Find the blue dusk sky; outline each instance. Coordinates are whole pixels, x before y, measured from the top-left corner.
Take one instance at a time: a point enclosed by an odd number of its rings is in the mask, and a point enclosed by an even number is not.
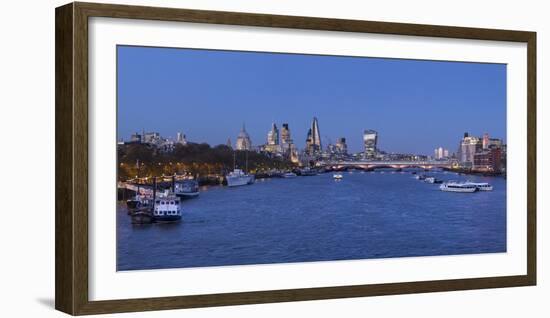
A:
[[[133,132],[158,131],[162,136],[175,138],[177,131],[186,134],[188,140],[194,142],[206,142],[212,145],[225,144],[228,138],[234,143],[244,122],[254,145],[264,144],[273,121],[279,127],[288,122],[292,137],[299,149],[304,148],[307,131],[314,116],[318,118],[323,146],[345,136],[350,152],[362,151],[362,132],[366,129],[373,129],[379,132],[378,148],[387,152],[433,154],[434,148],[441,146],[455,152],[464,132],[481,136],[485,131],[492,137],[506,139],[506,64],[492,64],[289,54],[118,46],[118,138],[128,139]]]

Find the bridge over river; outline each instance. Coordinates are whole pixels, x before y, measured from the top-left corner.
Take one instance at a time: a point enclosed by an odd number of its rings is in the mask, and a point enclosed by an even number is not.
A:
[[[354,168],[367,170],[381,168],[391,168],[395,169],[416,168],[426,169],[439,168],[451,168],[452,164],[451,161],[391,161],[387,160],[375,161],[363,161],[361,160],[357,161],[318,161],[315,166],[338,170],[339,169]]]

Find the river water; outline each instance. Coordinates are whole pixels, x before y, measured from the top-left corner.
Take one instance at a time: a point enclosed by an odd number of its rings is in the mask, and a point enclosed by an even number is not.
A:
[[[255,184],[236,188],[218,187],[203,188],[199,197],[182,202],[183,219],[181,223],[169,224],[132,225],[123,200],[117,203],[117,270],[151,269],[340,260],[506,252],[506,180],[498,177],[460,176],[453,173],[435,172],[430,174],[444,180],[468,180],[491,183],[495,190],[472,193],[453,193],[440,191],[438,184],[429,184],[416,180],[410,172],[344,172],[344,180],[334,181],[331,173],[288,179],[271,179],[257,180]]]

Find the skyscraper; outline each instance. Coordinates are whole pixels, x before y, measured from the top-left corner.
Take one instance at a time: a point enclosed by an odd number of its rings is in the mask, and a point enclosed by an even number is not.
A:
[[[292,139],[288,123],[283,123],[280,132],[280,150],[283,155],[294,163],[299,163],[298,151]]]
[[[270,145],[279,145],[279,131],[275,123],[272,124],[272,129],[268,132],[267,139],[267,144]]]
[[[282,124],[281,133],[281,146],[283,153],[287,154],[288,155],[289,154],[291,150],[291,146],[293,145],[293,140],[292,140],[290,132],[288,123],[284,123]]]
[[[468,165],[472,165],[474,161],[474,157],[475,153],[483,147],[483,141],[478,138],[473,136],[469,136],[469,134],[465,133],[460,145],[459,150],[459,159],[462,164],[467,163]]]
[[[236,143],[236,149],[239,150],[252,150],[252,143],[249,135],[246,131],[244,123],[243,124],[242,128],[237,138]]]
[[[313,120],[311,127],[308,131],[307,137],[306,140],[306,153],[309,155],[313,155],[320,154],[322,150],[322,147],[320,134],[318,121],[316,117],[314,117]]]
[[[341,154],[347,154],[347,149],[346,138],[342,137],[340,138],[338,138],[336,142],[336,150]]]
[[[436,148],[434,152],[434,158],[437,160],[443,159],[448,157],[449,155],[449,154],[448,150],[443,148],[444,147],[438,147],[440,148]]]
[[[268,152],[276,154],[281,154],[282,150],[281,146],[279,143],[279,131],[276,124],[274,123],[273,122],[271,130],[268,132],[267,137],[267,142],[264,147],[263,149]]]
[[[369,129],[365,130],[364,129],[363,137],[365,152],[364,152],[366,160],[367,159],[372,159],[376,157],[377,151],[377,138],[378,134],[376,131]]]
[[[283,145],[286,144],[292,144],[292,140],[290,134],[289,126],[288,123],[284,123],[282,124],[281,133],[281,142]]]

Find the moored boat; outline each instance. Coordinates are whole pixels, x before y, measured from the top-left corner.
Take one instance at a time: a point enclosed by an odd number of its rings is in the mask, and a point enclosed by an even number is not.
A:
[[[142,194],[136,194],[136,196],[132,198],[127,200],[126,202],[128,210],[128,214],[131,214],[133,210],[150,207],[152,203],[152,198],[146,195]]]
[[[187,179],[180,182],[176,182],[175,185],[174,194],[183,199],[193,198],[198,197],[199,193],[199,185],[197,181],[193,179]]]
[[[131,215],[131,223],[134,224],[149,224],[153,223],[154,219],[152,212],[152,208],[150,207],[145,207],[143,208],[139,208],[132,211],[130,215]]]
[[[126,201],[127,207],[129,209],[136,209],[140,203],[137,195],[133,198],[129,199]]]
[[[180,204],[180,200],[177,196],[172,193],[168,193],[163,196],[156,197],[154,202],[153,211],[153,217],[155,222],[176,222],[181,220],[182,214]]]
[[[335,173],[334,175],[333,173],[333,178],[336,180],[341,180],[343,179],[343,175],[340,173]]]
[[[236,168],[236,155],[234,151],[234,163],[233,161],[234,170],[228,174],[226,176],[227,185],[230,187],[233,187],[253,184],[255,181],[255,176],[251,174],[246,173],[242,170]],[[248,151],[246,151],[246,168],[248,168]]]
[[[227,184],[230,187],[241,186],[250,184],[254,183],[254,176],[249,174],[243,173],[245,172],[240,169],[233,169],[235,170],[231,172],[226,176]]]

